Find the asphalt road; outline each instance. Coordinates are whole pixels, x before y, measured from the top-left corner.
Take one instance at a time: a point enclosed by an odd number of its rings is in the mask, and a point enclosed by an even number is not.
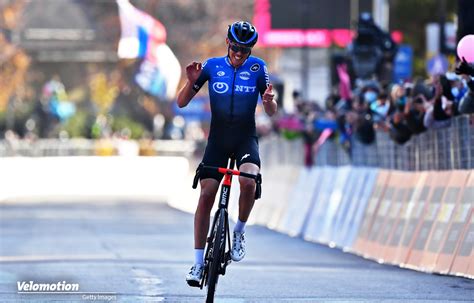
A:
[[[126,201],[94,202],[0,204],[0,302],[204,302],[205,291],[188,287],[183,279],[193,260],[193,246],[192,242],[193,220],[192,215],[175,210],[163,204]],[[330,248],[283,235],[261,227],[249,227],[247,231],[248,255],[242,262],[231,264],[225,277],[220,279],[217,291],[217,302],[389,302],[474,301],[474,281],[455,277],[431,275],[379,264]],[[17,283],[22,281],[44,283],[62,282],[79,284],[81,293],[67,294],[18,294]]]

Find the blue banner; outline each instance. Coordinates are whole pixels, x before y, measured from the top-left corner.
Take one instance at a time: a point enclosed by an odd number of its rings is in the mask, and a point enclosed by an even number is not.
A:
[[[393,77],[395,83],[403,81],[412,78],[413,55],[413,50],[411,46],[405,44],[399,46],[397,54],[394,61]]]

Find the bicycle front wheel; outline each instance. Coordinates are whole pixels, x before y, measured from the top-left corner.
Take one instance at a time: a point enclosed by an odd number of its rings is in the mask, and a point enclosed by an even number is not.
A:
[[[225,218],[224,209],[218,212],[218,217],[216,221],[215,228],[213,234],[213,241],[211,242],[212,248],[212,258],[209,262],[209,271],[207,279],[207,285],[208,289],[206,303],[213,303],[217,281],[218,283],[219,270],[222,264],[225,246]]]

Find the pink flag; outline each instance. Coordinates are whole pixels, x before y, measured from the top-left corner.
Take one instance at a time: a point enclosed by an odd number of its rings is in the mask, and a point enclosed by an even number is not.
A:
[[[342,98],[346,100],[352,99],[351,98],[351,90],[350,77],[348,73],[347,72],[347,66],[344,62],[343,64],[340,64],[336,67],[339,78],[339,93],[341,97]]]

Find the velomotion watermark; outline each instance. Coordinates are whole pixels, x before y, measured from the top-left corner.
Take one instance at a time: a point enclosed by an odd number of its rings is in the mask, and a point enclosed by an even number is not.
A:
[[[25,282],[27,281],[21,281],[23,282],[18,281],[17,284],[18,293],[23,292],[79,292],[79,283],[66,283],[66,281],[59,282],[55,283],[36,283],[33,281]]]
[[[116,292],[89,292],[81,291],[79,283],[67,283],[66,281],[62,281],[50,283],[41,283],[33,281],[17,281],[17,293],[20,294],[77,294],[82,295],[82,300],[93,301],[99,300],[102,301],[113,301],[117,300]]]

